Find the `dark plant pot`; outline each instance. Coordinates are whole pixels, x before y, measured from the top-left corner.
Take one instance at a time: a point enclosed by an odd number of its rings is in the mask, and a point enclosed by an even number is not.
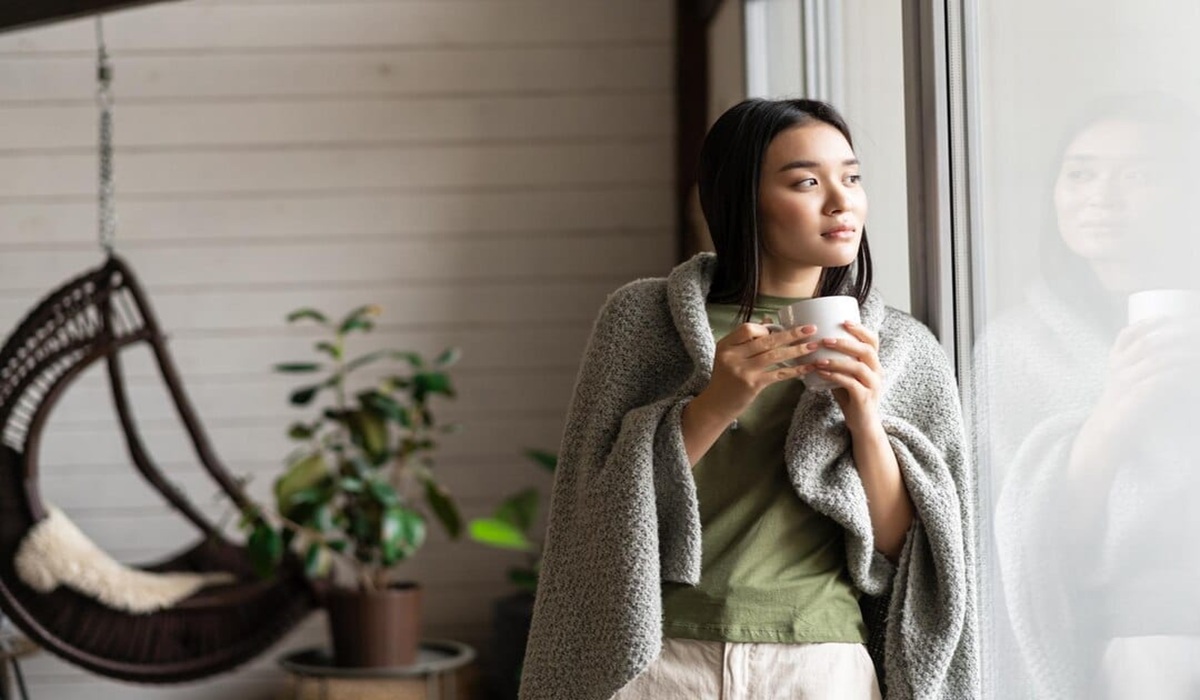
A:
[[[520,677],[533,611],[534,597],[531,593],[521,592],[495,601],[493,608],[493,625],[490,655],[489,681],[495,700],[516,700],[518,696]]]
[[[421,634],[421,589],[416,583],[395,584],[387,590],[375,592],[341,589],[329,591],[327,605],[330,631],[337,665],[345,667],[374,667],[407,666],[415,663]]]

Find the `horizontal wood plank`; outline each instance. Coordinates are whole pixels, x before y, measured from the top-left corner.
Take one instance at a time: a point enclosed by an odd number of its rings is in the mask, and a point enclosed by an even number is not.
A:
[[[470,95],[559,93],[584,94],[612,91],[669,91],[672,83],[669,45],[624,46],[555,46],[377,49],[313,52],[303,48],[268,53],[227,51],[183,56],[120,52],[115,61],[114,88],[120,116],[129,105],[141,101],[259,100],[296,97],[430,96],[461,97]],[[0,57],[0,102],[57,101],[93,105],[95,62],[92,56],[63,57],[32,54]],[[129,130],[119,115],[119,133]]]
[[[671,227],[670,190],[666,185],[594,190],[585,185],[573,190],[556,186],[550,189],[525,188],[510,191],[345,193],[227,197],[138,196],[122,191],[116,204],[119,221],[118,246],[165,246],[182,242],[266,240],[293,241],[315,238],[331,242],[366,237],[443,239],[451,236],[502,237],[599,232],[651,228],[660,231]],[[0,249],[71,245],[96,250],[96,204],[94,195],[82,195],[49,201],[10,200],[0,203]]]
[[[544,186],[597,186],[662,185],[670,181],[670,146],[666,139],[625,139],[604,143],[552,143],[416,146],[303,148],[262,150],[115,153],[117,191],[140,194],[267,194],[285,192],[347,192],[398,189],[417,191],[445,189],[515,189]],[[0,157],[0,194],[4,199],[92,195],[96,190],[97,157],[93,152],[74,155],[12,155]]]
[[[378,144],[492,142],[666,136],[671,131],[671,96],[664,92],[655,94],[492,97],[464,99],[395,97],[345,99],[303,99],[169,104],[121,105],[119,112],[119,128],[114,129],[114,146],[119,149],[169,149],[250,146],[260,149],[275,146],[318,146]],[[0,153],[42,150],[95,149],[97,112],[94,104],[74,106],[0,106],[0,123],[12,125],[0,132]]]
[[[265,242],[260,244],[220,245],[189,242],[167,249],[156,248],[133,251],[127,256],[137,275],[152,293],[157,286],[198,285],[209,288],[250,281],[259,284],[282,283],[328,283],[351,279],[360,283],[408,280],[445,280],[468,271],[487,279],[570,279],[602,271],[610,275],[619,270],[631,278],[666,273],[664,261],[671,244],[664,232],[638,231],[602,236],[537,238],[525,241],[446,239],[435,244],[418,240],[366,240],[352,245],[336,242]],[[0,258],[0,290],[45,288],[49,279],[66,279],[99,263],[96,251],[45,251],[33,250]]]

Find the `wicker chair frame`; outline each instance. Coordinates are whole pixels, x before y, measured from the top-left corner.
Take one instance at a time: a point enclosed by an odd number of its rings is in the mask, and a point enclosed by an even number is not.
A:
[[[147,343],[200,463],[237,506],[248,504],[239,484],[219,462],[185,391],[159,325],[130,266],[113,254],[100,266],[72,280],[47,296],[19,325],[0,350],[0,607],[22,631],[52,653],[101,675],[135,682],[158,683],[189,681],[229,670],[263,652],[318,605],[318,593],[306,578],[299,562],[289,556],[278,576],[263,581],[254,575],[246,549],[229,541],[164,475],[151,459],[134,420],[120,357],[122,350]],[[206,588],[173,607],[144,615],[115,610],[63,586],[45,595],[25,586],[14,569],[14,555],[26,533],[48,514],[38,486],[40,449],[45,425],[57,401],[80,373],[102,360],[106,365],[110,388],[129,455],[138,471],[165,500],[200,531],[199,542],[167,560],[140,567],[152,571],[228,571],[238,576],[235,583]]]

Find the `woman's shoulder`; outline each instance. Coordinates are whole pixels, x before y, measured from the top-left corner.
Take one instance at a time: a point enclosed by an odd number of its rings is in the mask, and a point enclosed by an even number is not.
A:
[[[609,294],[601,308],[599,320],[610,322],[626,321],[631,322],[640,318],[657,319],[669,314],[666,278],[645,278],[628,282]]]
[[[940,342],[927,325],[909,313],[890,306],[885,306],[884,313],[879,332],[881,351],[886,344],[896,350],[925,353],[934,352],[944,355],[944,349]]]

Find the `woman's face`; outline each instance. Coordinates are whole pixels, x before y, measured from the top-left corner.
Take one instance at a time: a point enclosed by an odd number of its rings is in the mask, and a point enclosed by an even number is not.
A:
[[[758,214],[764,250],[763,259],[764,267],[782,271],[795,268],[836,267],[851,264],[857,255],[867,211],[867,198],[860,182],[859,163],[850,145],[836,128],[822,121],[784,130],[772,140],[765,154],[759,186]]]
[[[1055,185],[1054,199],[1060,235],[1071,250],[1088,261],[1105,286],[1112,290],[1126,292],[1151,285],[1171,267],[1178,241],[1173,240],[1181,230],[1178,219],[1180,189],[1177,180],[1180,174],[1171,172],[1169,147],[1146,126],[1125,120],[1106,120],[1094,124],[1080,133],[1067,148]]]

